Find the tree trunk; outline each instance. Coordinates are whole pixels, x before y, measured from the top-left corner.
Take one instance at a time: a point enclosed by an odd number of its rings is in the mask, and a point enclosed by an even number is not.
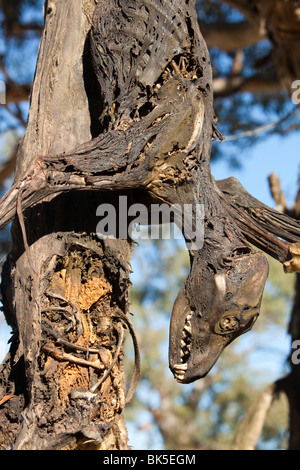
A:
[[[125,324],[121,317],[128,312],[128,296],[131,246],[127,240],[99,240],[96,235],[96,208],[106,197],[95,192],[65,194],[29,209],[25,213],[25,232],[16,220],[12,225],[12,248],[3,271],[3,288],[5,300],[5,315],[13,330],[11,350],[0,373],[0,397],[14,395],[0,409],[0,436],[1,448],[26,449],[76,449],[80,448],[127,449],[127,436],[122,412],[125,405],[126,387],[122,361]],[[94,124],[89,110],[94,106],[93,95],[97,96],[88,69],[90,62],[86,55],[86,43],[95,4],[94,0],[67,2],[63,0],[54,0],[45,4],[45,27],[40,46],[27,131],[19,150],[16,177],[20,177],[36,160],[38,155],[61,153],[91,139]],[[96,385],[115,361],[110,374],[102,384]]]
[[[279,382],[279,388],[283,390],[286,394],[289,402],[289,450],[300,450],[300,385],[299,354],[299,349],[300,327],[300,276],[297,272],[295,284],[295,294],[290,323],[289,330],[291,337],[292,345],[297,344],[296,348],[292,348],[290,359],[290,364],[291,370],[290,374]],[[293,358],[296,352],[296,362]]]

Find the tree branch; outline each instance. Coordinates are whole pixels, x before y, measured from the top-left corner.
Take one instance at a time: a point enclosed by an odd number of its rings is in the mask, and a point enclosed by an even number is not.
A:
[[[280,181],[277,174],[273,172],[268,178],[271,194],[273,198],[277,208],[278,212],[283,213],[287,213],[288,209],[286,199],[281,187]]]
[[[241,13],[247,18],[252,21],[254,21],[257,19],[257,15],[254,9],[252,8],[251,3],[249,0],[222,0],[222,2],[226,4],[232,8],[236,9]]]
[[[31,89],[31,85],[29,84],[18,84],[14,82],[9,82],[6,86],[6,103],[12,103],[17,104],[22,101],[28,101],[30,96]]]
[[[274,80],[265,79],[261,77],[257,76],[253,76],[249,78],[246,78],[241,75],[229,77],[221,78],[214,78],[213,84],[215,97],[225,97],[237,92],[264,93],[271,93],[280,91],[282,89],[282,85],[279,80],[274,79]]]
[[[276,384],[271,384],[264,389],[249,409],[245,416],[240,423],[237,429],[232,445],[232,450],[254,450],[258,439],[262,431],[265,420],[268,412],[275,397],[276,391]]]
[[[265,205],[250,195],[243,187],[236,178],[229,178],[227,179],[218,181],[217,184],[229,206],[229,210],[234,216],[236,221],[246,238],[253,244],[284,264],[288,262],[292,258],[291,247],[300,242],[300,222]]]
[[[19,22],[13,22],[6,31],[6,36],[13,37],[15,37],[19,39],[24,39],[24,37],[29,33],[33,33],[37,35],[35,36],[40,36],[44,27],[39,24],[35,23],[20,24]]]
[[[228,52],[255,44],[266,36],[260,33],[259,25],[247,21],[236,23],[230,23],[226,22],[222,23],[202,24],[200,22],[200,28],[208,47],[217,47]]]
[[[19,84],[14,81],[9,74],[5,66],[1,56],[0,64],[0,68],[6,79],[6,85],[5,83],[6,88],[5,92],[6,104],[11,103],[17,104],[21,101],[28,101],[32,86],[29,84]]]

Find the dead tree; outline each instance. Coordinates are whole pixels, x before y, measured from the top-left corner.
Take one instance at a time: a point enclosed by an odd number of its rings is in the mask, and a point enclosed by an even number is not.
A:
[[[212,75],[208,50],[199,30],[194,1],[172,0],[100,0],[95,8],[93,0],[72,3],[56,0],[45,4],[45,27],[40,47],[27,131],[19,151],[15,182],[0,203],[1,228],[13,219],[12,235],[13,246],[5,265],[2,284],[5,316],[13,331],[11,349],[1,369],[0,382],[1,409],[0,440],[2,448],[29,449],[127,448],[126,431],[123,420],[123,410],[137,383],[139,371],[138,348],[129,315],[130,236],[99,240],[96,233],[98,204],[108,202],[118,210],[119,195],[124,195],[132,202],[142,202],[151,211],[152,204],[164,203],[174,208],[174,221],[183,227],[191,262],[190,273],[176,300],[171,318],[169,363],[175,379],[181,383],[188,383],[206,375],[228,343],[252,327],[258,316],[262,294],[268,273],[268,262],[264,254],[253,249],[252,244],[278,259],[288,271],[298,270],[299,264],[295,251],[300,233],[299,223],[252,198],[234,178],[216,183],[210,172],[211,138],[220,138],[213,109]],[[131,331],[136,355],[136,364],[131,386],[127,392],[122,364],[124,338],[126,329]],[[204,207],[204,239],[201,248],[194,240],[198,206]],[[187,215],[183,209],[186,205],[196,209]]]

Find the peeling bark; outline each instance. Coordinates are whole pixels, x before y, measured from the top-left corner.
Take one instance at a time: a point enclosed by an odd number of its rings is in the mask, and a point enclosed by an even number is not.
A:
[[[103,199],[89,193],[76,195],[71,193],[28,209],[25,214],[25,225],[29,248],[24,247],[23,235],[17,219],[12,227],[13,247],[4,267],[2,284],[5,300],[5,316],[13,331],[12,346],[0,373],[0,397],[10,394],[15,396],[0,406],[1,422],[1,448],[26,449],[58,449],[127,448],[127,435],[122,413],[126,399],[126,389],[122,361],[126,324],[122,319],[128,312],[128,296],[131,246],[126,240],[102,242],[96,236],[96,208]],[[66,150],[91,138],[91,120],[85,88],[82,55],[90,24],[79,1],[71,7],[71,2],[53,1],[46,13],[45,28],[40,48],[27,131],[18,155],[17,176],[21,174],[34,163],[36,155]],[[114,366],[104,383],[99,382],[114,361]],[[93,1],[84,3],[86,13],[95,6]],[[72,106],[76,95],[76,107]]]

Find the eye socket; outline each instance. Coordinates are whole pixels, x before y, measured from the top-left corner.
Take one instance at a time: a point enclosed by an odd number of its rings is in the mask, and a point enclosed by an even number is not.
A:
[[[239,256],[249,255],[251,252],[251,248],[246,246],[241,246],[239,247],[238,247],[233,250],[232,249],[231,255],[232,257]]]
[[[217,324],[214,329],[217,334],[224,335],[229,334],[239,329],[244,333],[252,328],[252,327],[259,315],[259,313],[257,312],[248,319],[241,320],[237,316],[233,315],[229,315],[223,316]]]
[[[234,331],[239,327],[240,323],[239,319],[235,316],[230,315],[232,316],[225,316],[221,318],[221,319],[215,327],[215,329],[216,333],[221,334],[227,334]]]

